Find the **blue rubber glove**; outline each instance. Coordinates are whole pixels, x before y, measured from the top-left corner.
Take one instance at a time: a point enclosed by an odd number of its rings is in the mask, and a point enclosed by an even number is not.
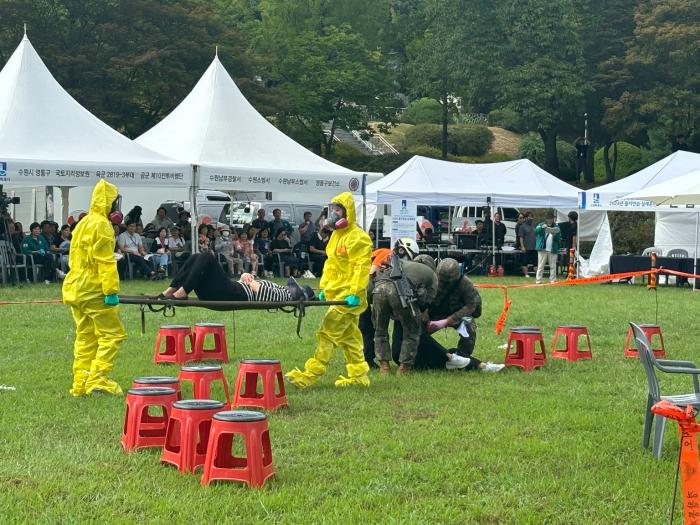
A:
[[[119,304],[119,296],[116,294],[109,294],[111,295],[106,295],[104,298],[104,303],[105,305],[114,306]]]
[[[319,301],[324,301],[326,300],[324,291],[323,290],[319,291],[317,298],[318,296]]]
[[[46,253],[47,252],[43,249],[39,249],[38,252],[41,256],[44,256]]]
[[[355,295],[350,295],[345,298],[346,303],[350,306],[355,307],[355,306],[359,306],[361,301],[359,297]]]

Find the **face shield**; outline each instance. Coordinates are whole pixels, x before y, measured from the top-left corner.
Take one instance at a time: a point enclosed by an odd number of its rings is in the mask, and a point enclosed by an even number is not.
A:
[[[109,211],[107,215],[110,216],[113,212],[118,211],[122,208],[121,207],[122,196],[118,194],[114,201],[113,202]]]

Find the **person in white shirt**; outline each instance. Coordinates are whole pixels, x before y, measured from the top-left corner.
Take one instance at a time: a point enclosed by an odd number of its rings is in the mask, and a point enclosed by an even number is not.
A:
[[[156,273],[151,266],[145,259],[146,254],[141,237],[136,232],[136,222],[128,222],[126,231],[120,234],[117,239],[118,252],[130,256],[119,261],[123,265],[128,263],[122,261],[130,260],[137,268],[144,277],[152,279],[156,278]]]

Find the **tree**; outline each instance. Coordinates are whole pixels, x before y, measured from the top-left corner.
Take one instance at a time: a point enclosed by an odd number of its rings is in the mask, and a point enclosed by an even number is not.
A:
[[[570,121],[578,114],[582,114],[584,98],[590,86],[585,76],[578,21],[572,0],[514,0],[501,10],[501,28],[507,40],[506,48],[502,54],[501,81],[498,94],[501,105],[516,110],[532,130],[537,130],[543,140],[545,149],[545,169],[555,175],[559,174],[556,144],[558,132],[563,122]]]

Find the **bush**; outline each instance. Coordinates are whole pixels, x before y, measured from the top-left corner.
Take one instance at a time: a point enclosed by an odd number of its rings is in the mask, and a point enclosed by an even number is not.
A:
[[[491,163],[511,161],[514,160],[511,156],[505,153],[501,153],[495,152],[480,156],[458,156],[448,155],[448,160],[450,161],[466,163]]]
[[[544,165],[545,156],[544,151],[544,144],[540,136],[534,132],[530,132],[522,137],[518,150],[518,158],[523,159],[527,159],[540,166]]]
[[[485,126],[471,125],[448,126],[448,153],[454,155],[480,156],[487,153],[494,139],[493,133]],[[428,146],[442,152],[442,126],[433,124],[423,124],[415,126],[406,132],[404,140],[407,151],[416,151],[417,146]]]
[[[518,133],[526,131],[525,127],[521,121],[520,116],[517,112],[509,108],[503,108],[499,109],[495,109],[490,112],[488,116],[488,122],[489,126],[496,126]]]
[[[442,106],[439,101],[429,98],[422,98],[412,102],[403,112],[400,118],[400,122],[412,124],[438,124],[442,122]],[[450,111],[449,118],[450,122],[454,120],[454,114]]]
[[[641,254],[644,249],[654,244],[655,224],[655,214],[651,212],[635,212],[622,211],[618,212],[608,212],[613,243],[615,254],[622,254],[629,253],[634,254]]]
[[[417,155],[432,158],[440,159],[442,155],[442,150],[425,144],[416,144],[406,149],[406,152],[412,156]]]
[[[544,144],[539,134],[531,132],[522,137],[518,150],[518,158],[526,158],[541,167],[545,165],[545,157]],[[566,141],[558,140],[556,144],[558,161],[559,165],[560,178],[564,180],[576,180],[576,150],[574,146]]]
[[[624,142],[617,142],[618,152],[618,157],[615,175],[615,180],[623,178],[645,167],[644,159],[640,148],[631,144]],[[605,182],[606,176],[603,154],[603,148],[599,148],[595,153],[594,160],[594,176],[596,182]],[[611,146],[609,154],[612,162],[613,146]]]

